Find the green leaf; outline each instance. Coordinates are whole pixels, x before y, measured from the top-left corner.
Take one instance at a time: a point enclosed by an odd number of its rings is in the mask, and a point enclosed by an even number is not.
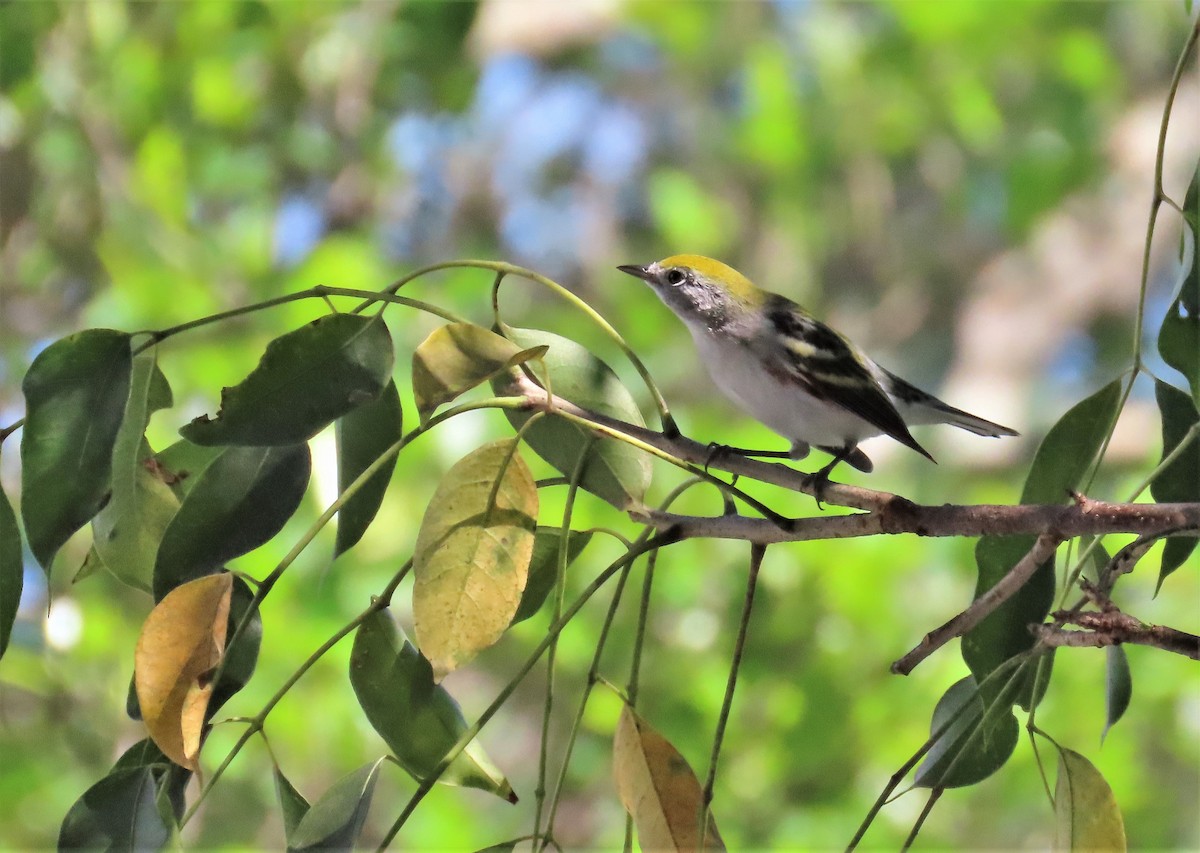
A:
[[[1151,495],[1159,503],[1200,501],[1200,439],[1193,439],[1180,455],[1154,479],[1150,486]],[[1161,381],[1156,381],[1155,393],[1162,420],[1163,459],[1176,449],[1185,436],[1200,420],[1200,412],[1191,398],[1185,393]],[[1164,580],[1184,563],[1196,547],[1198,540],[1194,537],[1167,538],[1163,553],[1158,582],[1160,589]]]
[[[984,701],[973,677],[968,676],[953,684],[938,702],[932,717],[931,735],[936,734],[943,726],[950,725],[933,744],[916,774],[915,785],[936,788],[959,787],[973,785],[988,777],[1005,763],[1015,748],[1020,732],[1015,715],[1008,708],[996,709],[990,714],[986,713]],[[955,720],[956,713],[965,708]]]
[[[263,626],[260,612],[255,610],[236,645],[226,648],[226,654],[220,680],[214,689],[208,708],[209,718],[229,699],[246,685],[255,671],[262,640]],[[233,584],[226,634],[227,641],[233,638],[234,631],[248,610],[253,598],[253,592],[244,580],[235,576]]]
[[[532,554],[539,498],[531,473],[517,451],[517,438],[490,443],[465,456],[446,473],[426,509],[414,549],[413,615],[419,647],[432,664],[436,682],[470,660],[479,652],[495,643],[506,630],[520,602]]]
[[[331,314],[271,341],[258,365],[240,385],[222,390],[221,409],[215,420],[203,415],[180,430],[182,436],[197,444],[271,446],[289,445],[307,441],[335,419],[376,398],[390,380],[395,358],[390,334],[381,319],[352,314]]]
[[[153,585],[156,601],[183,582],[211,573],[227,561],[257,548],[279,532],[298,506],[308,483],[311,467],[308,447],[302,444],[282,447],[231,447],[226,449],[199,476],[165,532],[156,560]]]
[[[1123,716],[1129,705],[1132,695],[1132,681],[1130,668],[1124,648],[1119,645],[1106,646],[1106,667],[1105,690],[1106,721],[1101,740],[1102,744],[1108,732]]]
[[[152,453],[143,436],[152,412],[171,405],[171,390],[157,365],[155,350],[150,350],[135,357],[132,366],[129,394],[122,423],[114,445],[112,468],[112,498],[93,521],[93,546],[105,566],[119,579],[135,588],[150,591],[155,557],[164,532],[179,506],[179,501],[156,465],[147,463]]]
[[[509,340],[478,325],[467,323],[452,323],[434,330],[414,351],[412,362],[412,385],[417,408],[422,422],[439,406],[508,369],[545,354],[545,347],[539,347],[523,350]]]
[[[1115,380],[1067,411],[1050,430],[1039,446],[1027,477],[1021,500],[1022,504],[1062,503],[1068,500],[1070,491],[1078,489],[1097,456],[1110,427],[1116,417],[1121,397],[1121,382]]]
[[[1052,605],[1055,589],[1054,560],[1050,559],[1037,568],[1025,586],[997,608],[961,639],[961,654],[978,683],[982,683],[992,671],[1014,656],[1028,651],[1036,642],[1027,625],[1042,622]],[[1035,536],[987,536],[980,539],[975,550],[978,575],[975,597],[979,597],[1001,580],[1035,544]],[[1034,704],[1035,694],[1031,671],[1019,696],[1020,703],[1027,708]],[[997,686],[988,686],[982,691],[989,700],[1001,689]]]
[[[1183,209],[1185,222],[1182,236],[1181,257],[1184,267],[1178,294],[1169,307],[1160,330],[1158,344],[1160,354],[1168,365],[1181,372],[1190,384],[1193,400],[1200,406],[1200,252],[1196,251],[1200,243],[1200,227],[1197,223],[1200,198],[1200,162],[1189,187]]]
[[[310,804],[294,787],[284,775],[279,767],[275,765],[274,772],[275,791],[280,804],[285,832],[285,836],[290,846],[293,842],[297,827],[310,809]]]
[[[1094,462],[1118,410],[1121,394],[1120,381],[1114,381],[1076,405],[1063,415],[1044,438],[1035,455],[1021,498],[1021,504],[1061,503],[1067,500],[1070,492],[1078,489]],[[1052,559],[1040,565],[1026,585],[962,638],[961,652],[977,682],[982,684],[994,669],[1014,656],[1031,649],[1036,642],[1027,625],[1042,622],[1051,607],[1055,588],[1054,563]],[[988,536],[980,539],[975,551],[978,573],[975,598],[980,597],[1002,579],[1033,546],[1036,540],[1031,536]],[[1026,709],[1034,705],[1045,682],[1036,691],[1031,674],[1018,700]],[[985,697],[994,696],[997,688],[984,688]]]
[[[23,476],[21,509],[28,541],[34,556],[48,573],[57,550],[101,509],[109,496],[113,449],[128,397],[131,367],[130,335],[116,331],[93,328],[62,339],[50,345],[35,359],[23,381],[27,410],[21,445]]]
[[[23,585],[23,566],[21,537],[15,514],[6,494],[0,489],[0,658],[4,654],[11,637],[11,633],[19,607]]]
[[[350,659],[350,680],[359,703],[371,724],[403,767],[418,781],[429,776],[468,727],[457,703],[444,688],[434,683],[430,664],[406,638],[388,611],[382,609],[365,619],[356,632]],[[477,741],[473,741],[451,763],[438,781],[444,784],[479,788],[513,802],[516,798],[509,783],[488,757]]]
[[[164,822],[170,821],[174,824],[181,818],[186,808],[185,790],[192,776],[192,772],[171,762],[149,738],[145,738],[127,749],[118,759],[111,768],[110,773],[118,770],[150,767],[157,771],[156,778],[159,788],[158,796],[160,813],[164,818]],[[165,797],[170,810],[165,813],[162,807]]]
[[[1060,747],[1058,773],[1055,795],[1056,830],[1053,850],[1061,851],[1126,851],[1126,841],[1123,820],[1111,788],[1094,765],[1079,753]]]
[[[402,410],[398,391],[394,383],[390,381],[379,397],[345,415],[336,422],[339,494],[353,483],[381,454],[398,440],[402,433]],[[387,490],[397,460],[394,454],[391,459],[383,464],[338,511],[335,557],[347,551],[358,542],[376,515]]]
[[[573,476],[582,453],[589,454],[580,486],[622,510],[640,504],[650,483],[651,461],[649,456],[616,439],[605,438],[597,441],[591,431],[553,415],[540,418],[523,435],[526,442],[536,453],[566,476]],[[505,327],[503,331],[510,340],[524,348],[548,346],[547,353],[531,368],[541,383],[546,384],[546,373],[553,393],[585,409],[643,427],[644,420],[631,395],[608,366],[574,341],[544,331]],[[504,410],[513,427],[519,428],[532,416],[524,411]],[[498,393],[503,393],[507,384],[502,377],[492,382]]]
[[[88,789],[73,805],[63,821],[58,840],[59,849],[77,848],[119,850],[160,850],[166,847],[173,834],[173,828],[165,822],[157,804],[158,794],[157,777],[163,774],[151,766],[115,770]]]
[[[535,534],[534,546],[526,583],[520,602],[511,624],[516,624],[533,616],[543,605],[556,580],[560,545],[562,541],[562,527],[538,527]],[[567,565],[574,561],[593,537],[591,532],[570,531],[567,540]]]
[[[288,843],[288,851],[322,850],[352,850],[366,819],[382,759],[378,759],[347,775],[333,785],[303,816]]]

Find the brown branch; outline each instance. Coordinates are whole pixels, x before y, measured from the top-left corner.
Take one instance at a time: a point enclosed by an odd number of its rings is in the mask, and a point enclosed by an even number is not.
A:
[[[1052,615],[1060,624],[1045,624],[1030,626],[1040,642],[1047,646],[1086,647],[1098,648],[1126,643],[1149,646],[1188,657],[1193,660],[1200,660],[1200,637],[1189,633],[1165,626],[1145,624],[1115,608],[1099,612],[1058,611]],[[1061,623],[1073,624],[1088,629],[1083,631],[1068,630],[1061,627]]]
[[[922,661],[950,640],[964,635],[1018,591],[1041,565],[1052,557],[1055,550],[1065,537],[1056,532],[1041,534],[1031,550],[1015,564],[1011,570],[990,589],[974,601],[966,609],[938,628],[926,635],[917,646],[892,664],[891,671],[897,674],[907,675]]]
[[[630,514],[637,521],[662,529],[677,527],[683,537],[745,540],[761,544],[846,538],[884,534],[908,534],[933,537],[1032,534],[1052,529],[1064,539],[1077,536],[1122,533],[1140,533],[1154,541],[1164,535],[1186,535],[1187,530],[1200,530],[1200,503],[1156,504],[1116,504],[1088,499],[1069,505],[920,505],[895,496],[889,505],[875,512],[793,519],[786,530],[770,520],[736,515],[714,516],[687,516],[647,509],[636,510]]]

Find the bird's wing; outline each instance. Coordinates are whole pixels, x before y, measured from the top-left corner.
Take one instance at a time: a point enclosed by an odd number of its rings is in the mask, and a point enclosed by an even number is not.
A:
[[[871,424],[885,434],[932,459],[912,436],[899,412],[870,369],[864,356],[848,341],[835,331],[806,314],[790,300],[777,295],[768,306],[768,319],[781,344],[772,355],[772,363],[780,365],[789,377],[798,382],[814,397],[835,404]]]

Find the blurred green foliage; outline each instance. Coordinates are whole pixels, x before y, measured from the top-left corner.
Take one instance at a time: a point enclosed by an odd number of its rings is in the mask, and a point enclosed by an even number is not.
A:
[[[1188,23],[1177,4],[898,2],[629,3],[575,28],[558,20],[502,31],[503,3],[298,2],[0,3],[0,425],[21,417],[20,377],[44,344],[79,327],[160,328],[319,283],[376,289],[425,262],[465,256],[502,257],[551,274],[597,306],[647,359],[690,435],[752,445],[766,437],[698,383],[688,340],[651,297],[610,268],[688,250],[719,255],[774,289],[858,323],[855,336],[905,350],[913,376],[937,377],[953,355],[955,320],[973,272],[1002,248],[1021,243],[1073,193],[1095,191],[1107,170],[1106,134],[1140,102],[1159,103]],[[731,847],[842,847],[890,774],[926,739],[935,700],[967,670],[949,649],[903,680],[887,674],[887,664],[968,601],[973,588],[972,542],[875,538],[770,549],[718,781],[715,815]],[[70,583],[89,546],[86,533],[67,544],[52,577],[54,631],[44,630],[45,594],[27,600],[0,668],[0,839],[17,849],[49,846],[68,807],[143,730],[123,714],[134,640],[151,600],[103,573]],[[1114,788],[1132,844],[1146,849],[1199,846],[1200,738],[1193,666],[1149,649],[1132,648],[1133,704],[1099,750],[1104,721],[1104,654],[1083,650],[1061,655],[1037,724],[1094,761]],[[466,416],[420,440],[401,457],[378,526],[332,567],[333,531],[323,534],[266,602],[260,668],[226,712],[254,713],[311,651],[361,609],[411,551],[421,513],[441,472],[483,439],[510,434],[502,415]],[[656,574],[640,711],[700,769],[708,753],[741,600],[745,546],[691,541],[664,553]],[[349,691],[345,642],[300,682],[266,724],[273,753],[308,800],[384,750]],[[182,409],[150,424],[156,448],[249,371],[267,341],[322,314],[319,305],[294,304],[174,339],[160,357]],[[999,775],[946,796],[922,832],[927,847],[1046,847],[1054,824],[1031,750],[1023,743]],[[616,845],[623,821],[610,777],[609,743],[619,706],[601,690],[589,706],[557,832],[564,845]],[[234,765],[184,838],[195,847],[279,846],[282,830],[266,753],[256,743]],[[529,814],[476,791],[436,789],[400,836],[405,849],[471,849],[531,831]],[[927,501],[1015,501],[1023,469],[960,470],[895,455],[869,483]],[[481,739],[523,798],[532,796],[542,675],[522,686]],[[545,630],[542,613],[445,683],[472,720]],[[278,537],[234,566],[261,578],[336,493],[331,433],[314,441],[317,487]],[[1068,402],[1027,422],[1046,423],[1111,376],[1100,352],[1128,346],[1131,316],[1111,319],[1065,353],[1077,379]],[[563,634],[552,745],[565,733],[603,611],[597,601]],[[505,319],[570,335],[593,348],[601,339],[578,315],[523,283],[503,288]],[[1195,571],[1177,571],[1156,600],[1152,571],[1123,580],[1146,619],[1186,625],[1200,592]],[[490,276],[458,270],[418,283],[413,293],[486,323]],[[413,788],[410,779],[383,767],[366,838],[382,834]],[[886,810],[866,843],[898,848],[921,805],[912,796]],[[606,659],[612,680],[623,682],[636,617],[630,593]],[[435,325],[427,316],[389,312],[401,364]],[[576,590],[621,550],[598,535],[568,577]],[[580,499],[575,525],[628,528],[625,517],[596,499]],[[1115,465],[1092,490],[1123,496],[1138,472]],[[697,490],[677,504],[680,511],[720,512],[715,495]],[[234,724],[215,729],[203,759],[221,756],[237,735]],[[9,439],[0,468],[7,494],[16,493],[15,443]],[[782,510],[809,512],[810,500],[771,494]],[[553,524],[561,495],[545,494],[541,521]],[[654,496],[666,494],[674,475],[656,466]],[[598,346],[636,394],[634,372]],[[905,346],[898,328],[921,330]],[[1143,458],[1158,453],[1150,429]]]

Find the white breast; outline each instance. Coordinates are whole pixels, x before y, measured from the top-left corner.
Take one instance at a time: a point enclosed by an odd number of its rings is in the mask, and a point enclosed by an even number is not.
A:
[[[706,329],[688,326],[711,377],[717,386],[747,413],[789,440],[805,442],[817,446],[841,447],[847,441],[855,442],[882,433],[879,429],[849,412],[818,400],[797,386],[783,384],[764,368],[757,355],[746,346],[719,340]]]

